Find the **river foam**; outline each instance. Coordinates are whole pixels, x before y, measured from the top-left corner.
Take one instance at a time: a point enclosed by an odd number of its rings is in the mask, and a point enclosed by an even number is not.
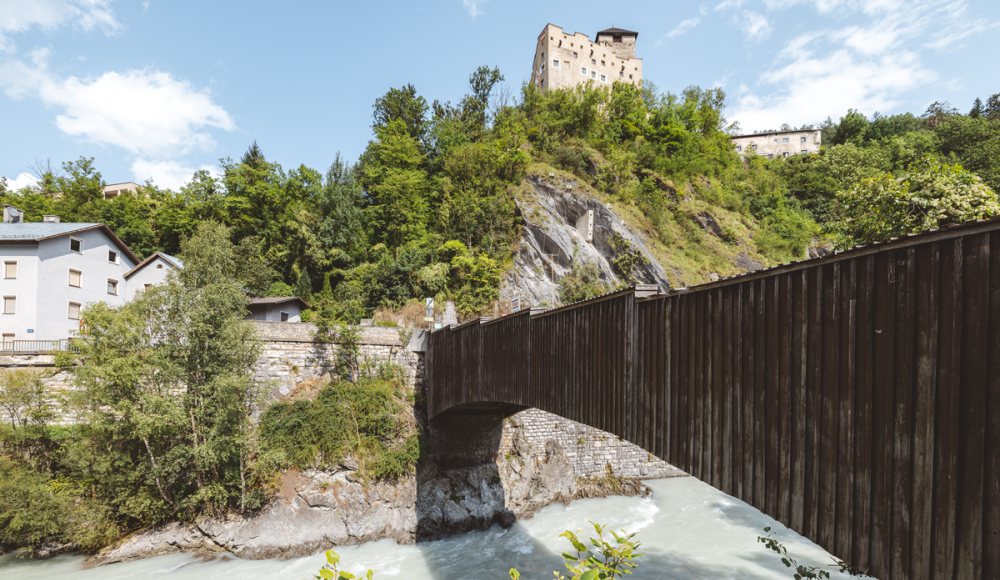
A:
[[[499,527],[436,541],[403,546],[387,540],[337,549],[348,571],[374,570],[376,579],[441,580],[505,579],[510,567],[519,567],[523,579],[552,578],[552,570],[562,569],[560,554],[569,544],[558,535],[567,529],[591,529],[588,520],[637,533],[644,556],[633,579],[790,579],[791,572],[756,539],[766,525],[772,527],[793,556],[806,565],[829,565],[832,559],[824,550],[748,505],[690,477],[646,481],[655,493],[649,498],[614,497],[573,501],[569,506],[553,505],[506,530]],[[42,580],[57,577],[64,580],[122,580],[141,577],[145,580],[300,580],[311,577],[325,561],[322,554],[289,561],[245,561],[230,556],[206,563],[185,555],[172,555],[87,570],[80,569],[81,556],[65,556],[39,561],[0,557],[0,580]]]

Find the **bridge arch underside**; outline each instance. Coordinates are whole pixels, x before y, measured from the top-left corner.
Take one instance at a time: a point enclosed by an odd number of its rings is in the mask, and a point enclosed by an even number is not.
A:
[[[548,312],[537,310],[435,331],[430,337],[426,356],[429,414],[432,418],[454,407],[485,401],[536,408],[615,434],[775,518],[844,560],[878,578],[990,578],[1000,566],[1000,221],[989,221],[926,234],[663,295],[645,297],[629,290]]]

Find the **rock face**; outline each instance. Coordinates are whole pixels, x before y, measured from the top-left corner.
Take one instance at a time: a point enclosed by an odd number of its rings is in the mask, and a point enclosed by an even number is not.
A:
[[[558,297],[558,288],[554,288],[553,275],[556,281],[571,272],[574,253],[580,265],[594,263],[599,267],[602,279],[612,285],[617,285],[620,281],[612,265],[618,253],[612,246],[612,240],[618,237],[646,258],[646,263],[636,265],[636,282],[656,285],[665,292],[669,286],[667,274],[650,253],[641,235],[628,227],[616,213],[587,194],[565,189],[576,184],[572,181],[563,181],[532,175],[528,180],[536,197],[518,203],[525,226],[520,245],[514,255],[514,267],[506,274],[501,292],[503,298],[508,299],[519,293],[524,304],[552,303],[553,290]],[[587,242],[575,225],[588,209],[594,212],[592,242]]]
[[[219,519],[205,518],[193,524],[173,523],[137,532],[86,561],[86,568],[179,552],[194,553],[211,559],[226,551],[244,559],[287,559],[307,556],[335,546],[350,545],[390,538],[403,545],[476,530],[484,530],[497,523],[507,528],[553,502],[568,503],[574,499],[612,495],[647,495],[650,489],[638,481],[613,476],[577,478],[572,463],[556,440],[546,441],[544,453],[535,452],[522,436],[514,439],[514,454],[484,465],[444,470],[429,462],[422,463],[416,476],[394,483],[363,484],[355,479],[351,470],[284,473],[281,494],[271,505],[252,517],[232,515]]]

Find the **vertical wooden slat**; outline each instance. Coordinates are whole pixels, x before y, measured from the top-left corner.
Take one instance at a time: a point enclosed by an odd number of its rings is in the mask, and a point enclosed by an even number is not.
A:
[[[732,363],[733,373],[733,381],[732,385],[733,395],[734,430],[733,441],[734,495],[744,501],[746,497],[744,464],[745,458],[743,448],[747,435],[744,429],[743,419],[744,415],[743,382],[742,364],[743,358],[743,284],[733,285],[733,302],[734,306],[733,317],[733,359]]]
[[[841,313],[839,394],[837,443],[838,447],[837,474],[837,507],[835,532],[836,540],[835,554],[848,561],[852,560],[854,513],[854,392],[855,388],[857,265],[856,260],[844,261],[841,271],[841,292],[839,308]]]
[[[825,280],[822,266],[808,271],[808,296],[807,315],[810,322],[808,341],[808,363],[806,381],[806,400],[807,416],[811,418],[812,422],[806,434],[806,494],[804,502],[804,531],[806,536],[814,542],[818,541],[819,518],[819,482],[822,461],[819,454],[820,444],[820,432],[824,426],[824,418],[820,410],[823,361],[822,352],[823,320],[823,293]]]
[[[745,299],[743,305],[743,338],[742,343],[745,355],[743,359],[743,401],[744,431],[743,446],[745,501],[752,505],[757,505],[755,493],[756,489],[755,479],[756,471],[754,463],[756,458],[755,449],[759,443],[755,407],[755,392],[754,385],[756,370],[754,361],[757,349],[756,334],[754,327],[756,306],[755,301],[755,282],[748,282],[743,284],[743,292]]]
[[[998,360],[988,361],[986,348],[988,332],[986,324],[989,318],[989,235],[966,237],[963,286],[963,318],[961,346],[962,362],[960,405],[959,477],[962,490],[957,503],[956,578],[981,578],[983,496],[986,383],[987,366],[1000,364]],[[989,570],[990,575],[1000,574],[1000,570]],[[993,440],[990,445],[1000,445],[1000,441]]]
[[[942,243],[941,270],[941,308],[939,353],[935,427],[936,431],[934,478],[935,483],[933,524],[932,578],[948,580],[955,577],[955,543],[958,472],[960,410],[959,405],[961,367],[962,277],[963,240],[959,238]]]
[[[857,271],[858,283],[857,289],[855,371],[856,389],[855,412],[855,470],[853,559],[859,569],[867,570],[870,566],[871,507],[873,479],[872,448],[873,394],[874,363],[873,359],[874,335],[873,287],[874,283],[874,257],[866,256],[858,261]]]
[[[912,429],[913,360],[914,344],[914,282],[913,275],[915,256],[913,248],[896,252],[897,296],[896,310],[895,355],[896,367],[894,384],[893,457],[892,518],[891,555],[892,578],[909,578],[910,511],[911,491],[911,456],[910,441]]]
[[[836,496],[839,381],[840,285],[840,263],[835,263],[824,268],[824,274],[830,276],[824,288],[823,305],[823,370],[820,397],[820,411],[823,416],[823,424],[819,434],[820,444],[820,458],[822,465],[819,482],[819,507],[818,544],[831,552],[835,552],[835,527],[837,511]]]
[[[763,367],[766,385],[765,395],[766,423],[765,437],[767,442],[765,454],[766,502],[766,513],[776,519],[780,518],[778,503],[780,480],[780,437],[781,415],[779,353],[780,345],[779,310],[778,299],[780,279],[776,277],[771,277],[763,281],[767,298],[764,303],[765,329],[765,336],[767,352]]]
[[[984,489],[983,534],[982,544],[984,548],[982,570],[994,572],[1000,569],[1000,444],[1000,393],[1000,348],[1000,233],[994,231],[990,236],[989,286],[989,310],[986,360],[993,363],[988,366],[985,402],[984,406],[987,410],[984,438],[988,442],[984,450]]]
[[[779,521],[787,525],[791,524],[790,511],[791,507],[792,479],[791,467],[792,453],[792,428],[791,424],[792,402],[792,340],[793,328],[791,299],[791,275],[783,275],[776,278],[778,298],[776,315],[779,338],[778,363],[777,369],[779,394],[779,416],[780,420],[779,431],[780,443],[778,451],[779,468],[777,513]]]
[[[733,471],[734,455],[733,424],[734,417],[733,406],[733,376],[732,372],[733,342],[733,288],[729,286],[722,289],[722,319],[720,356],[722,357],[722,374],[720,384],[724,404],[722,409],[723,421],[721,439],[723,457],[721,471],[722,483],[722,491],[730,495],[734,493]]]
[[[767,405],[766,396],[767,388],[766,363],[768,351],[766,344],[766,312],[767,296],[765,288],[765,278],[754,282],[756,293],[754,320],[754,339],[755,349],[754,370],[754,497],[755,505],[766,513],[767,489],[766,471],[767,431]]]
[[[934,446],[935,392],[938,346],[939,288],[940,275],[939,250],[937,243],[917,248],[916,260],[915,345],[915,388],[914,403],[913,474],[912,490],[913,498],[910,571],[913,580],[930,580],[932,524]]]
[[[792,395],[791,422],[791,440],[790,527],[796,530],[804,530],[806,454],[806,430],[810,421],[806,408],[806,377],[808,370],[808,298],[807,271],[802,271],[791,274],[792,329],[791,334],[791,369],[790,386]]]

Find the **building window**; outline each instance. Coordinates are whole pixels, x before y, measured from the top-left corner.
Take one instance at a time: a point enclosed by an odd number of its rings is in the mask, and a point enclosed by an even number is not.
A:
[[[283,322],[288,322],[289,318],[289,314],[286,312],[280,312],[280,321]]]
[[[585,67],[581,67],[581,74],[585,76],[587,75],[587,68]]]
[[[152,286],[152,284],[146,283],[148,284],[144,284],[143,292],[148,292]]]
[[[596,79],[597,77],[597,72],[593,70],[591,72],[591,78]]]
[[[749,149],[753,150],[757,150],[757,145],[753,144],[751,144],[750,146],[749,144]]]
[[[68,318],[74,320],[80,320],[80,311],[81,305],[78,303],[70,302],[68,312]]]
[[[630,81],[631,80],[633,79],[633,75],[631,73],[629,76]]]
[[[77,238],[71,237],[70,240],[70,251],[77,253],[82,253],[83,241]]]
[[[742,151],[742,147],[738,145],[737,144],[736,148],[738,152],[741,151]]]
[[[108,256],[109,263],[118,264],[119,262],[119,252],[114,251],[109,249]]]
[[[553,62],[553,66],[554,68],[558,68],[560,65],[560,63],[558,59],[554,59]]]
[[[573,52],[573,58],[576,59],[578,58],[578,54],[577,52]]]
[[[801,143],[805,143],[807,141],[806,137],[801,137],[800,140]]]
[[[803,154],[808,154],[808,150],[801,150],[800,153]]]
[[[606,75],[602,74],[600,76],[600,80],[602,83],[606,83],[607,82]]]
[[[81,287],[81,283],[82,275],[80,271],[70,269],[69,272],[69,286],[78,288]]]
[[[774,139],[773,142],[774,144],[778,144],[779,143],[778,139]]]
[[[606,64],[604,60],[601,61],[601,66],[606,66]]]
[[[785,144],[789,143],[789,138],[782,138],[782,143]]]
[[[623,72],[619,72],[619,76],[620,78],[624,78],[624,74]]]
[[[17,261],[6,261],[4,269],[4,279],[16,279],[17,275]]]
[[[596,66],[597,62],[596,64],[596,59],[592,59],[592,65],[595,66]]]
[[[118,295],[118,282],[112,279],[108,279],[107,284],[107,290],[108,294],[113,295]]]
[[[3,314],[16,314],[16,296],[4,296],[3,301]]]
[[[613,35],[613,43],[622,43],[622,36],[618,35]]]
[[[774,157],[774,155],[772,154],[768,154],[767,158],[769,159],[773,159]]]

